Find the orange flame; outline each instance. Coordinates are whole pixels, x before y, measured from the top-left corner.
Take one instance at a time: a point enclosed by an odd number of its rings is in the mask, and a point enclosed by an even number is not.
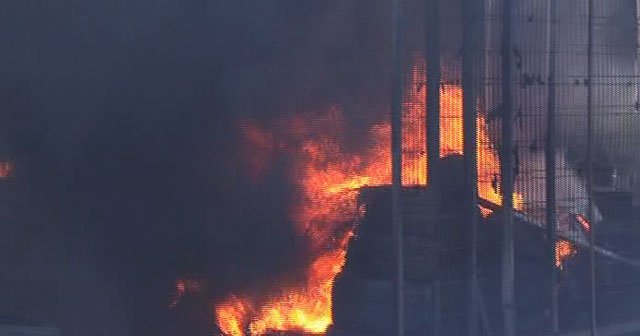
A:
[[[559,240],[556,244],[556,251],[555,262],[556,266],[560,269],[564,269],[564,263],[573,257],[578,254],[577,247],[572,243],[566,240]],[[581,227],[581,228],[585,233],[589,233],[591,229],[591,224],[585,216],[581,214],[575,214],[573,216]]]
[[[332,108],[326,113],[315,118],[298,116],[277,121],[270,133],[251,121],[243,123],[242,131],[247,148],[246,154],[251,177],[257,177],[267,170],[270,156],[277,152],[285,153],[293,158],[292,173],[299,188],[299,202],[293,205],[291,215],[299,233],[309,239],[309,248],[317,257],[306,270],[304,283],[296,287],[279,288],[272,297],[232,296],[215,306],[216,321],[223,333],[234,336],[261,335],[269,331],[288,331],[293,330],[314,333],[323,333],[332,322],[331,307],[333,282],[344,266],[348,242],[353,234],[352,230],[337,230],[358,216],[357,199],[358,189],[364,186],[389,185],[391,180],[391,159],[390,150],[391,127],[388,122],[372,125],[367,148],[356,153],[348,152],[342,144],[346,123],[339,108]],[[419,90],[420,83],[425,83],[424,62],[417,61],[411,74],[410,85],[405,93],[403,111],[403,174],[402,181],[404,185],[426,185],[427,177],[426,156],[425,93]],[[452,85],[441,87],[441,156],[463,153],[462,117],[462,88]],[[478,116],[478,187],[480,196],[501,205],[501,195],[493,183],[500,171],[499,161],[495,150],[491,147],[484,117]],[[517,207],[521,206],[521,196],[515,195],[514,200]]]
[[[585,232],[589,232],[591,228],[591,224],[590,223],[585,216],[581,215],[582,214],[578,214],[575,216],[582,228]]]
[[[556,250],[555,265],[560,269],[564,269],[564,262],[577,254],[577,250],[576,249],[571,242],[564,240],[559,240],[556,244]]]
[[[332,322],[331,309],[331,295],[334,279],[341,270],[345,260],[347,243],[353,234],[349,233],[343,237],[339,247],[317,258],[308,269],[307,280],[304,286],[297,288],[285,288],[275,297],[268,299],[266,303],[261,306],[249,298],[232,297],[215,308],[217,320],[220,327],[226,334],[235,336],[244,334],[248,325],[248,333],[252,335],[263,335],[269,331],[297,330],[313,333],[323,333]]]
[[[205,284],[202,281],[185,279],[181,279],[176,282],[176,290],[172,297],[169,307],[171,309],[175,308],[184,298],[187,294],[188,295],[198,294],[204,291]]]
[[[0,161],[0,179],[4,179],[10,177],[13,171],[13,164],[9,161]]]

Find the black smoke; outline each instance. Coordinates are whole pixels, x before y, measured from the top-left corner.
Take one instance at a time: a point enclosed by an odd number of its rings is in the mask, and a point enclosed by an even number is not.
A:
[[[3,214],[0,239],[0,315],[21,315],[59,325],[65,335],[208,335],[211,313],[206,304],[173,312],[168,310],[173,283],[180,277],[206,277],[213,300],[300,266],[301,247],[288,218],[289,206],[297,196],[287,171],[287,158],[276,162],[263,181],[254,184],[247,179],[239,153],[238,121],[249,118],[262,122],[297,113],[322,111],[335,104],[343,107],[354,144],[365,142],[368,125],[385,117],[389,107],[390,3],[384,0],[232,1],[197,0],[85,1],[69,0],[52,1],[22,0],[5,4],[0,14],[0,156],[14,160],[17,168],[10,189],[9,214]],[[460,32],[453,32],[442,40],[451,45]],[[455,62],[457,51],[447,50],[447,61]],[[424,9],[406,13],[421,17]],[[616,37],[634,36],[626,30]],[[544,12],[534,8],[535,16]]]
[[[247,119],[265,120],[340,104],[351,124],[369,124],[385,111],[388,87],[388,17],[384,0],[364,4],[354,1],[246,1],[230,2],[197,0],[176,2],[164,1],[60,1],[51,3],[29,0],[6,5],[2,12],[2,63],[1,67],[3,154],[16,162],[12,208],[18,218],[6,230],[7,235],[31,237],[30,258],[16,258],[12,271],[52,282],[49,291],[58,293],[51,308],[36,319],[59,326],[65,335],[205,335],[210,328],[211,310],[201,301],[199,309],[168,310],[173,285],[179,277],[206,277],[213,300],[300,266],[301,247],[287,215],[294,194],[285,159],[278,161],[261,183],[249,183],[239,156],[238,120]],[[14,302],[5,300],[0,315],[23,314],[11,308]],[[32,300],[27,296],[10,299],[16,301]],[[10,246],[2,244],[2,251],[9,253]]]

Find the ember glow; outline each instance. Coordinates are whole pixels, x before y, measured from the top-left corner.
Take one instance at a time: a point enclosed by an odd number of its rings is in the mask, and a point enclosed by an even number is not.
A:
[[[183,300],[185,296],[190,295],[199,294],[204,291],[205,285],[203,282],[197,280],[181,279],[176,282],[176,286],[175,293],[173,293],[170,305],[169,306],[170,310],[174,308]]]
[[[580,224],[583,230],[588,233],[589,232],[591,228],[591,224],[590,223],[583,215],[579,214],[578,213],[575,217]]]
[[[566,240],[559,240],[556,244],[556,251],[555,264],[557,268],[562,269],[564,268],[564,262],[577,254],[577,251],[574,245],[570,242]]]
[[[296,286],[284,287],[274,284],[270,297],[256,297],[249,295],[234,295],[214,306],[216,321],[223,333],[234,336],[261,335],[271,331],[301,331],[309,333],[323,333],[332,322],[331,307],[333,282],[344,266],[348,243],[353,234],[353,222],[357,215],[357,201],[358,189],[364,186],[388,185],[391,181],[391,126],[387,121],[371,126],[366,148],[354,152],[346,149],[346,122],[339,107],[333,107],[322,113],[299,115],[274,121],[265,125],[250,121],[243,122],[241,129],[245,145],[244,152],[250,178],[258,178],[269,169],[269,162],[276,155],[286,155],[292,159],[291,173],[298,188],[298,202],[292,205],[290,214],[299,234],[308,239],[308,248],[315,257],[305,272],[304,281]],[[403,174],[402,179],[403,185],[427,185],[425,104],[426,99],[423,85],[426,79],[424,62],[417,61],[411,73],[410,84],[405,92],[403,112]],[[441,88],[441,156],[463,153],[462,112],[462,91],[459,86],[446,85]],[[501,196],[493,181],[499,177],[500,167],[497,155],[490,142],[484,117],[478,116],[478,187],[480,196],[501,205]],[[514,200],[517,207],[522,205],[521,197],[515,195]]]
[[[555,260],[556,266],[560,269],[564,269],[564,262],[570,259],[578,253],[578,249],[574,244],[567,240],[561,239],[556,242],[556,255]],[[586,217],[580,214],[576,214],[572,216],[583,231],[584,233],[588,234],[591,228],[591,224]]]
[[[9,161],[1,161],[0,164],[0,179],[4,179],[10,177],[12,173],[13,169],[13,164]]]

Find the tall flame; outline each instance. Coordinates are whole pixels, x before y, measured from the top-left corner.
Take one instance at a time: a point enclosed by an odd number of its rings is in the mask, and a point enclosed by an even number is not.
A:
[[[292,174],[299,190],[299,202],[291,207],[291,215],[299,234],[309,238],[309,250],[317,257],[306,270],[303,283],[297,286],[275,289],[271,297],[254,297],[250,295],[234,295],[214,307],[218,327],[226,334],[234,336],[262,335],[270,331],[284,331],[293,330],[314,333],[323,333],[332,322],[331,307],[333,282],[344,266],[348,242],[353,234],[352,226],[342,229],[357,216],[357,190],[364,186],[387,185],[391,180],[391,161],[390,148],[391,126],[386,122],[373,125],[369,131],[368,147],[356,153],[346,151],[343,140],[346,122],[339,108],[335,107],[316,117],[299,116],[277,120],[271,132],[251,121],[243,122],[242,132],[247,147],[245,152],[250,176],[258,179],[268,168],[270,159],[277,154],[286,154],[293,158]],[[411,73],[410,85],[405,92],[403,111],[403,174],[402,181],[404,185],[426,185],[427,177],[426,153],[425,94],[419,89],[426,79],[423,62],[417,61]],[[441,156],[463,153],[462,114],[462,89],[454,84],[441,87]],[[478,188],[480,196],[497,204],[501,204],[501,196],[494,183],[500,172],[498,157],[490,142],[484,117],[478,116]],[[522,206],[521,196],[516,195],[514,199],[516,206]]]

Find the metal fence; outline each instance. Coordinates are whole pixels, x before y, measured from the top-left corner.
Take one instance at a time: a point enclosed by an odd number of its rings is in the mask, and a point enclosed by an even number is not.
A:
[[[640,311],[635,303],[640,297],[640,250],[635,242],[640,238],[638,199],[640,151],[640,102],[638,98],[638,6],[635,0],[596,1],[488,0],[479,3],[471,1],[406,1],[402,3],[400,70],[411,75],[403,77],[405,124],[408,109],[426,108],[427,136],[412,138],[427,143],[426,155],[439,145],[441,156],[463,151],[467,196],[460,203],[467,213],[465,221],[470,247],[461,253],[468,254],[468,263],[457,265],[441,262],[436,319],[433,334],[452,335],[467,329],[471,335],[538,335],[547,334],[624,335],[640,331]],[[451,181],[443,180],[448,163],[431,154],[428,166],[429,187],[452,188]],[[460,301],[444,288],[458,281],[466,281],[466,297]],[[466,267],[468,272],[461,280],[446,277],[454,268]],[[476,199],[487,206],[478,217],[475,210]],[[456,247],[442,246],[441,253],[448,257]],[[416,88],[423,84],[427,92],[440,91],[436,98]],[[404,160],[411,154],[403,142]],[[513,192],[513,197],[494,198]]]
[[[341,2],[329,14],[326,23],[345,21],[354,31],[344,31],[349,47],[324,50],[319,46],[309,50],[327,52],[317,62],[326,67],[330,60],[342,61],[343,50],[350,49],[351,61],[344,61],[326,94],[332,104],[327,115],[302,115],[273,123],[273,132],[247,126],[248,142],[254,145],[250,160],[281,151],[294,158],[293,170],[303,215],[297,216],[304,238],[320,231],[309,254],[316,256],[324,247],[337,254],[327,284],[332,284],[332,296],[326,295],[320,314],[330,336],[413,335],[627,335],[640,333],[640,210],[640,114],[638,46],[639,37],[638,2],[629,0],[391,0]],[[261,318],[250,314],[272,304],[283,317],[275,320],[292,322],[290,292],[269,302],[248,299],[235,320],[240,331]],[[267,326],[278,332],[305,330],[305,320],[286,326]],[[343,137],[363,137],[341,148]],[[317,278],[311,277],[309,292],[316,294]],[[373,95],[392,91],[390,102]],[[339,36],[324,22],[318,30],[328,29],[332,38]],[[307,94],[322,102],[321,91]],[[363,89],[340,86],[344,80]]]

